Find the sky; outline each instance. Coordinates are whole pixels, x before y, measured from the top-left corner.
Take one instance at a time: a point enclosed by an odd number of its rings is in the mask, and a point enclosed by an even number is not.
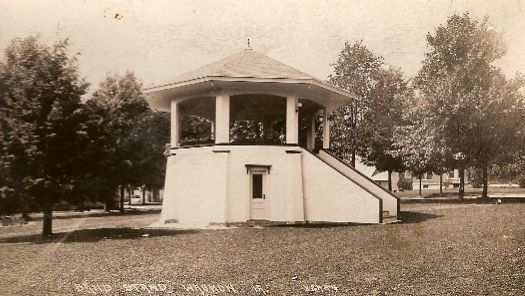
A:
[[[502,34],[507,46],[507,55],[496,64],[511,78],[517,71],[525,72],[525,0],[332,0],[265,0],[261,1],[243,0],[140,1],[52,0],[33,1],[17,0],[0,0],[0,50],[4,49],[12,39],[39,33],[43,42],[51,44],[58,39],[69,37],[71,53],[79,53],[79,68],[81,73],[92,86],[91,92],[108,73],[123,73],[128,70],[132,71],[143,81],[145,86],[167,81],[171,78],[246,48],[248,37],[253,49],[295,68],[324,80],[332,71],[330,64],[335,62],[346,41],[352,42],[360,40],[376,54],[384,57],[386,63],[401,68],[407,78],[415,75],[427,50],[426,34],[432,32],[452,14],[468,12],[477,19],[487,15],[494,29]]]

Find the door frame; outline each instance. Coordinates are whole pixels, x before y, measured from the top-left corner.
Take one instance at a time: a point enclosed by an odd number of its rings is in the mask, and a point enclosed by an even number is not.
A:
[[[259,168],[251,168],[249,171],[249,181],[248,206],[249,220],[269,220],[270,215],[270,211],[268,199],[267,190],[268,170]],[[264,203],[264,218],[260,219],[252,219],[252,203],[254,199],[253,196],[253,175],[262,175],[262,195],[263,193],[262,203]]]

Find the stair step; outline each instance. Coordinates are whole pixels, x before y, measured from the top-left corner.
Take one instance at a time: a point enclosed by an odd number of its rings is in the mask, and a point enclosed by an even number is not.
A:
[[[390,223],[394,222],[399,221],[396,216],[383,216],[382,224],[383,223]]]

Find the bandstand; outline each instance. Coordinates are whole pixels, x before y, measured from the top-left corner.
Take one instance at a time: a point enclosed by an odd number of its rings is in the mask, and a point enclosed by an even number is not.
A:
[[[257,221],[284,223],[330,222],[379,223],[396,220],[399,212],[398,199],[350,166],[333,156],[329,149],[330,145],[328,114],[357,98],[351,94],[274,60],[252,49],[245,50],[177,77],[169,82],[144,89],[149,103],[154,110],[171,112],[171,138],[166,171],[165,189],[160,223],[190,228],[210,225]],[[184,118],[198,117],[207,123],[208,131],[203,140],[188,139],[184,133]]]

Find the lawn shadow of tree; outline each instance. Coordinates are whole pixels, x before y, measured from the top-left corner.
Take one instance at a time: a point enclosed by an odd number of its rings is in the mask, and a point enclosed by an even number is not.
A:
[[[96,242],[106,240],[146,239],[154,237],[172,236],[195,233],[199,231],[195,230],[169,229],[155,229],[133,228],[125,227],[123,228],[108,228],[86,229],[62,232],[58,232],[47,238],[43,238],[41,234],[26,235],[9,237],[0,239],[0,243],[26,243],[26,242],[38,244],[58,243]]]
[[[280,223],[268,225],[270,227],[284,227],[307,228],[323,228],[346,227],[364,226],[371,225],[378,225],[373,223],[364,223],[342,222],[307,222],[305,223],[293,223],[289,224],[285,223]],[[399,218],[401,224],[405,224],[420,223],[432,219],[441,217],[444,215],[433,214],[422,212],[405,211],[401,211]]]
[[[421,212],[405,211],[401,211],[399,216],[399,220],[400,218],[402,224],[408,224],[419,223],[424,222],[430,219],[433,219],[443,217],[444,215],[433,214],[429,213]]]
[[[79,211],[68,215],[59,215],[53,216],[53,220],[67,219],[78,218],[87,218],[104,217],[117,216],[140,215],[157,214],[161,212],[161,209],[150,209],[142,210],[132,209],[128,209],[124,212],[122,212],[115,210],[108,212],[95,212],[91,213],[88,211],[84,211],[85,213]],[[36,217],[31,217],[29,221],[40,221],[44,219],[41,215]]]

